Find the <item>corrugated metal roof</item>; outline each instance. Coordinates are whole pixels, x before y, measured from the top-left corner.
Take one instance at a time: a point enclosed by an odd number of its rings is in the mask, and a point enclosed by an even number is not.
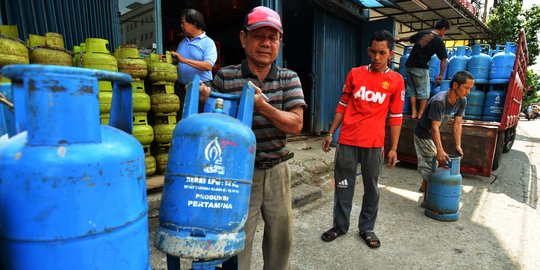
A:
[[[64,35],[65,48],[71,50],[73,46],[83,42],[87,38],[91,37],[107,39],[110,43],[110,49],[113,50],[119,45],[120,39],[119,9],[118,0],[50,0],[46,1],[40,0],[0,0],[0,24],[17,25],[20,39],[26,40],[29,34],[43,35],[47,32],[55,32]]]
[[[391,17],[395,17],[396,21],[411,29],[410,32],[400,31],[401,34],[411,33],[423,30],[433,29],[435,22],[440,19],[446,19],[450,21],[452,25],[451,29],[446,34],[446,38],[457,40],[466,40],[475,39],[484,40],[489,38],[492,34],[491,30],[478,18],[468,9],[461,4],[459,0],[417,0],[413,1],[407,0],[396,0],[395,2],[400,8],[374,8],[374,10],[382,15],[371,19]]]

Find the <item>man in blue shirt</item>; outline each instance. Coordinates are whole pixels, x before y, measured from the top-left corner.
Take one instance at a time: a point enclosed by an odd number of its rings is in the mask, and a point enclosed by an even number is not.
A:
[[[472,74],[466,71],[459,71],[453,77],[451,81],[451,86],[449,90],[438,93],[429,100],[423,113],[418,121],[414,131],[414,144],[418,161],[418,172],[422,175],[423,181],[419,191],[424,192],[424,201],[421,206],[425,207],[426,193],[429,175],[431,174],[431,168],[432,158],[435,156],[439,164],[443,164],[450,160],[449,156],[443,147],[440,130],[443,124],[454,118],[453,131],[455,146],[455,151],[461,156],[463,156],[463,151],[461,147],[462,119],[465,113],[465,109],[467,102],[466,96],[470,93],[471,89],[474,85],[474,78]]]
[[[192,9],[184,9],[181,14],[181,26],[184,32],[185,37],[179,44],[176,52],[171,52],[174,58],[174,62],[178,63],[177,67],[178,73],[178,83],[175,91],[182,101],[185,95],[184,86],[192,80],[195,75],[199,75],[202,82],[209,82],[213,80],[212,69],[217,59],[217,50],[214,42],[211,38],[207,36],[204,30],[205,26],[204,20],[202,14],[196,10]]]

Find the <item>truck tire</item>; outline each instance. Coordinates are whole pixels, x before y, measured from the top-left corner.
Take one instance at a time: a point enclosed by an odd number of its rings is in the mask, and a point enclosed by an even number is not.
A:
[[[516,127],[512,127],[506,131],[505,140],[503,151],[503,153],[506,153],[510,151],[513,145],[516,135]]]
[[[498,133],[497,140],[496,144],[494,157],[493,159],[492,170],[497,170],[500,164],[500,160],[502,155],[504,146],[504,142],[505,132],[503,131],[499,131]]]

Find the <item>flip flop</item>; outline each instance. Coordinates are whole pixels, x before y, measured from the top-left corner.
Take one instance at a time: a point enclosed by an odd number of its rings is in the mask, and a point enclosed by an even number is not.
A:
[[[341,232],[340,230],[335,227],[332,228],[325,232],[321,235],[321,239],[326,242],[330,242],[334,240],[345,233]]]
[[[380,247],[381,244],[379,240],[374,232],[362,232],[362,231],[358,234],[360,234],[360,236],[370,248],[374,249]]]

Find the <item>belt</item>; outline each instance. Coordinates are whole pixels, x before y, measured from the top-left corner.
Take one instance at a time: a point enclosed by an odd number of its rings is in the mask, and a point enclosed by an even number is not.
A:
[[[271,168],[280,163],[288,160],[294,157],[294,153],[290,152],[290,153],[280,158],[266,160],[256,161],[255,163],[255,167],[259,169],[267,169]]]

